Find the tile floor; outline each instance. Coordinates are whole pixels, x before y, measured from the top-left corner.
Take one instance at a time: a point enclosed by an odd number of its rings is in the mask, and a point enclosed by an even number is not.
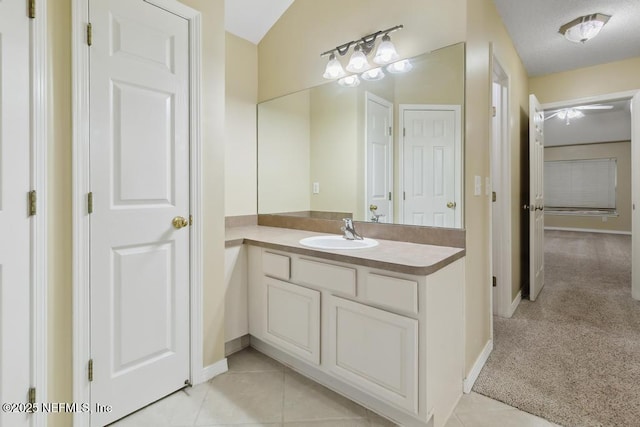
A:
[[[393,424],[361,406],[300,375],[279,363],[250,348],[228,357],[229,371],[204,384],[177,392],[111,425],[113,427],[202,427],[240,425],[247,427],[254,426],[290,427],[301,426],[328,427],[393,426]],[[557,425],[475,393],[463,396],[446,427],[549,427]]]

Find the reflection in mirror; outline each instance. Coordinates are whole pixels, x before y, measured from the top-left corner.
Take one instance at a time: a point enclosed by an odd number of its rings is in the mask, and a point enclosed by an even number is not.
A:
[[[342,87],[332,82],[261,103],[258,107],[258,210],[260,214],[285,214],[334,219],[340,219],[348,215],[359,221],[366,221],[459,228],[463,226],[462,185],[463,181],[462,146],[464,107],[464,44],[460,43],[409,59],[414,68],[403,74],[391,74],[386,71],[383,79],[375,81],[362,81],[358,87]]]

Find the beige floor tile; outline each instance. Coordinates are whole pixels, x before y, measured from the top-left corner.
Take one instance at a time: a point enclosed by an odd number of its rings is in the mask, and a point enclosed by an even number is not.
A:
[[[283,427],[369,427],[370,425],[369,420],[365,419],[355,419],[351,420],[340,420],[320,421],[298,422],[285,423]]]
[[[501,402],[489,398],[474,392],[467,394],[463,394],[453,413],[459,414],[485,411],[504,410],[514,409],[513,408]]]
[[[455,414],[452,414],[451,416],[445,425],[445,427],[465,427]]]
[[[460,413],[456,414],[458,418],[462,423],[464,427],[494,427],[498,426],[503,427],[549,427],[552,425],[546,420],[516,409],[509,409],[507,410],[493,410],[464,413]]]
[[[284,407],[284,423],[288,422],[358,418],[366,419],[367,413],[365,408],[310,380],[288,369],[285,374]]]
[[[264,355],[253,348],[249,347],[230,356],[228,359],[229,372],[233,373],[240,372],[261,372],[274,371],[281,372],[284,370],[284,366],[275,360]]]
[[[282,423],[283,384],[283,372],[251,372],[249,373],[228,373],[218,376],[209,382],[208,392],[204,400],[196,421],[196,426],[203,426],[221,424]]]
[[[369,419],[371,427],[394,427],[398,425],[382,417],[370,410],[367,410],[367,415]]]
[[[172,394],[161,400],[136,412],[116,423],[112,424],[113,427],[174,427],[191,426],[194,424],[204,398],[207,392],[207,387],[205,383],[202,385],[185,389]]]

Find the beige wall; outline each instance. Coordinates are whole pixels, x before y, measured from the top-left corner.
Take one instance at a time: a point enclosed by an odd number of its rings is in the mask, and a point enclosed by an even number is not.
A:
[[[267,34],[259,44],[259,101],[269,99],[323,83],[322,74],[327,61],[327,57],[320,57],[320,53],[351,40],[373,32],[400,24],[406,27],[392,34],[392,39],[402,57],[410,57],[464,40],[466,0],[405,0],[392,2],[381,0],[351,0],[347,2],[338,0],[296,0],[279,21]]]
[[[47,191],[48,251],[48,373],[48,402],[72,401],[72,255],[71,248],[72,234],[71,221],[72,211],[71,200],[72,188],[71,165],[72,156],[71,89],[71,0],[59,0],[49,5],[47,18],[48,32],[47,39],[50,65],[49,74],[49,124],[50,128]],[[204,366],[224,358],[223,324],[224,308],[223,264],[224,260],[224,185],[224,31],[223,27],[224,5],[223,0],[183,0],[184,4],[202,10],[203,72],[202,104],[203,158],[205,178],[203,193],[204,198],[205,232],[204,252],[205,256],[204,298],[207,302],[204,306]],[[49,416],[49,427],[68,427],[71,423],[71,413]]]
[[[527,75],[521,61],[491,0],[468,0],[467,20],[468,26],[466,53],[466,109],[465,166],[465,227],[467,231],[466,284],[465,300],[466,304],[466,370],[470,370],[487,341],[492,336],[490,310],[491,287],[490,282],[490,200],[487,195],[473,196],[474,176],[480,176],[483,182],[490,174],[490,114],[491,88],[490,43],[493,43],[493,53],[497,58],[510,79],[509,113],[510,113],[512,225],[512,287],[514,296],[521,287],[520,278],[520,162],[522,146],[522,129],[527,128],[528,104]]]
[[[563,72],[534,77],[529,80],[530,92],[535,94],[541,103],[549,103],[633,90],[640,90],[640,56],[630,59]]]
[[[257,151],[260,164],[258,188],[258,204],[260,213],[269,213],[302,211],[311,210],[310,192],[310,91],[303,91],[259,105],[259,132],[260,144]]]
[[[225,152],[225,216],[248,215],[253,215],[257,213],[257,189],[256,185],[257,175],[257,146],[256,109],[258,90],[258,79],[257,46],[252,43],[230,33],[226,33],[225,77],[226,81]]]
[[[609,217],[606,222],[602,222],[602,216],[574,216],[545,214],[545,226],[617,231],[631,232],[631,141],[613,143],[589,144],[545,148],[544,153],[545,161],[558,160],[576,160],[611,158],[617,158],[617,173],[616,206],[619,217]]]
[[[359,151],[358,137],[359,121],[357,104],[358,100],[358,91],[347,90],[337,85],[325,85],[310,90],[311,143],[310,150],[310,183],[318,182],[320,186],[320,194],[311,194],[311,211],[331,211],[351,212],[362,211],[363,200],[357,191],[358,182],[364,173],[362,157],[358,155]]]

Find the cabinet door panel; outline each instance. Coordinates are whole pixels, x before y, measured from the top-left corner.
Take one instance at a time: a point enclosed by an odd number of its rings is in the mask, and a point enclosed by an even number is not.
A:
[[[266,286],[265,339],[280,348],[315,364],[320,364],[320,292],[270,278],[264,278]]]
[[[369,393],[373,394],[401,408],[418,414],[418,321],[337,297],[331,296],[329,300],[330,325],[329,336],[330,355],[328,362],[330,371],[338,377]]]

